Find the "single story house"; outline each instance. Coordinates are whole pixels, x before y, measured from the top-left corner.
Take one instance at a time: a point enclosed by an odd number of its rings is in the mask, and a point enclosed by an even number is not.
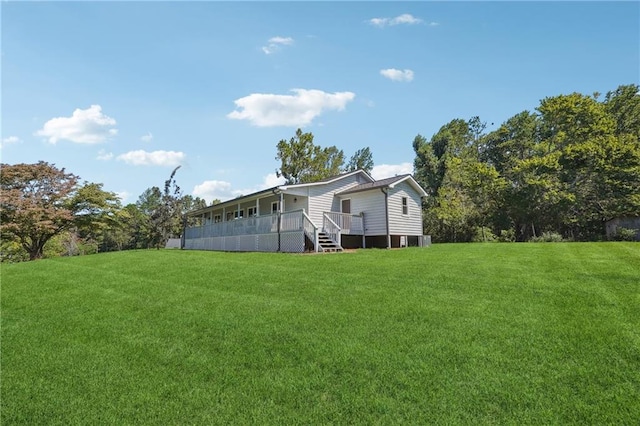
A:
[[[357,170],[317,182],[277,186],[210,206],[188,213],[189,222],[197,225],[185,227],[182,239],[182,248],[187,249],[234,251],[300,252],[309,251],[340,251],[344,248],[359,248],[372,247],[385,248],[423,245],[422,198],[428,195],[410,174],[402,175],[376,181],[364,170]]]

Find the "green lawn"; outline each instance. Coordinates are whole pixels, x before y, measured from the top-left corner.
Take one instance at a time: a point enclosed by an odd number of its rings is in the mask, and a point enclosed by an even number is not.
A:
[[[637,424],[640,414],[640,243],[520,244],[435,245],[428,249],[368,250],[332,255],[307,255],[178,251],[136,251],[57,259],[2,266],[1,318],[1,424],[407,424]]]

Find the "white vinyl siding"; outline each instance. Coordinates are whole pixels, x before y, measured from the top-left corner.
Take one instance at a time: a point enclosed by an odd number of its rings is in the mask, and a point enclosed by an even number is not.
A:
[[[365,235],[386,235],[386,219],[384,207],[385,207],[384,193],[378,188],[366,191],[346,195],[351,198],[351,210],[352,214],[359,214],[364,211],[364,217]]]
[[[294,211],[302,209],[307,209],[307,198],[301,195],[285,193],[284,196],[284,211],[287,212]]]
[[[421,200],[420,196],[411,185],[406,182],[401,182],[392,189],[389,190],[389,197],[388,201],[389,207],[389,226],[391,235],[423,235]],[[402,200],[404,196],[407,200],[407,214],[403,214],[403,207]]]
[[[276,201],[280,198],[278,197],[280,196],[272,195],[271,196],[259,199],[258,203],[259,203],[258,215],[261,216],[270,215],[271,213],[271,208],[272,202]]]
[[[309,198],[308,205],[309,206],[308,213],[311,219],[317,226],[322,227],[323,221],[323,212],[339,212],[341,207],[339,198],[334,195],[337,193],[346,190],[359,184],[357,177],[359,174],[348,176],[333,182],[323,185],[308,186],[308,194]],[[351,210],[355,215],[359,210],[355,210],[352,203]]]

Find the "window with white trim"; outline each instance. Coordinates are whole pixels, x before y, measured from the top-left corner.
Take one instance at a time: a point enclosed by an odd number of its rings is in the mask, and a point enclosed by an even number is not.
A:
[[[408,210],[408,201],[407,197],[402,197],[402,214],[404,215],[408,215],[409,211]]]
[[[233,212],[227,212],[226,215],[226,221],[231,221],[233,218]]]
[[[234,214],[236,219],[242,219],[244,214],[244,210],[242,209],[238,210],[236,210]]]
[[[249,207],[248,209],[247,216],[250,217],[248,218],[257,216],[257,208],[255,207]]]
[[[214,217],[214,223],[218,223],[221,222],[221,216],[220,214],[216,214]]]
[[[278,212],[279,208],[279,202],[275,201],[276,202],[272,202],[271,206],[271,210],[272,214],[274,214]]]

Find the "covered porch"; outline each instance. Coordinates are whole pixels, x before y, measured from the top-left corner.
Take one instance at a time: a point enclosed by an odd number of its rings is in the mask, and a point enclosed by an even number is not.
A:
[[[346,235],[360,236],[364,248],[364,214],[355,215],[336,212],[324,212],[321,225],[312,221],[304,208],[287,211],[280,211],[281,206],[286,206],[288,197],[291,204],[304,203],[304,197],[283,196],[284,194],[275,195],[251,200],[243,200],[232,206],[228,202],[218,208],[211,206],[204,211],[192,213],[190,217],[199,219],[195,225],[185,227],[182,244],[183,249],[235,251],[289,252],[293,253],[331,251],[342,251],[341,238]],[[271,208],[271,212],[267,214],[258,213],[266,208]]]

